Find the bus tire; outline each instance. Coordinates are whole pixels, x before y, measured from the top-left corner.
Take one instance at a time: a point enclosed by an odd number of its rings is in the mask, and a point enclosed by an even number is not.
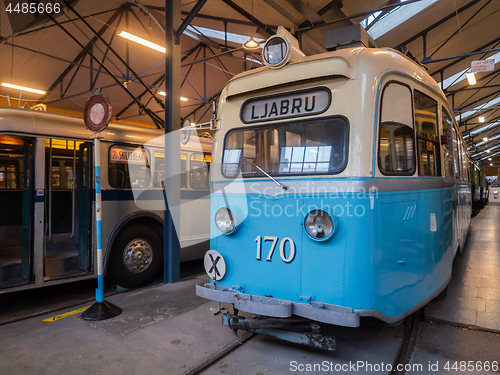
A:
[[[107,275],[111,281],[119,286],[132,289],[150,284],[158,276],[163,264],[163,245],[160,236],[152,229],[144,225],[136,224],[124,228],[119,235],[113,245],[111,252],[108,266]]]

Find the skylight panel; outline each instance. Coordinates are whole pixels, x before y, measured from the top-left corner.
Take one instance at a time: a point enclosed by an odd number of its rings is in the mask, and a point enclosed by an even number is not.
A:
[[[487,153],[487,151],[482,151],[477,153],[471,156],[475,157],[481,155],[485,153],[490,154],[491,152],[492,151],[500,147],[500,145],[498,145],[488,149],[489,151],[490,149],[490,153]],[[486,157],[490,157],[493,155],[489,155]]]
[[[500,135],[496,135],[496,136],[490,138],[489,137],[487,141],[483,141],[479,142],[476,146],[477,147],[481,146],[489,142],[497,139],[500,138]],[[473,148],[473,146],[470,147]]]
[[[480,162],[482,160],[496,156],[499,154],[500,154],[500,152],[497,152],[493,154],[488,154],[480,159],[479,158]]]
[[[224,41],[226,40],[224,31],[217,30],[203,27],[193,27],[190,25],[186,28],[197,34],[201,34],[200,33],[209,38],[216,39]],[[251,36],[227,32],[227,41],[241,45],[248,41]],[[264,42],[264,39],[254,37],[254,41],[255,40],[260,43]]]
[[[498,103],[500,103],[500,97],[497,98],[492,100],[482,105],[475,107],[473,110],[462,113],[462,120],[463,120],[470,116],[475,114],[476,112],[480,110],[485,109]],[[460,121],[460,115],[457,115],[455,118],[457,122]]]
[[[423,0],[410,4],[401,6],[390,12],[384,16],[371,27],[368,31],[369,35],[374,39],[377,39],[388,32],[422,11],[439,0]]]
[[[373,22],[382,12],[383,11],[379,11],[372,14],[368,17],[361,21],[362,26],[365,28]]]
[[[496,125],[500,124],[500,121],[494,123],[492,123],[482,127],[470,132],[471,135],[474,135],[487,130]]]

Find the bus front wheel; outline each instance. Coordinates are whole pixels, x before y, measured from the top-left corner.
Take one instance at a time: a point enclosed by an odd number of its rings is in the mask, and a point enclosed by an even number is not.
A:
[[[107,275],[113,283],[126,288],[135,288],[147,285],[155,279],[161,270],[163,262],[163,247],[161,238],[154,230],[144,225],[133,225],[124,228],[116,240],[112,248],[108,265]]]

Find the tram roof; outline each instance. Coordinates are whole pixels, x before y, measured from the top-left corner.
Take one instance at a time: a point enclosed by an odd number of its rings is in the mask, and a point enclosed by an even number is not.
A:
[[[370,48],[358,47],[334,51],[312,56],[305,56],[290,63],[279,69],[274,69],[267,67],[262,67],[238,74],[229,81],[226,87],[226,96],[228,97],[260,90],[275,86],[315,79],[338,77],[344,77],[350,79],[356,79],[360,71],[369,67],[373,77],[380,77],[389,71],[393,71],[405,74],[428,86],[441,95],[445,101],[446,99],[439,86],[422,66],[394,49],[388,48]]]

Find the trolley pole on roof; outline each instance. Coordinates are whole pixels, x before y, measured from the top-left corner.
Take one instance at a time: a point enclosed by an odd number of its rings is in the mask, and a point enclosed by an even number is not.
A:
[[[109,319],[120,314],[123,311],[118,307],[104,300],[103,265],[102,243],[101,206],[100,149],[100,132],[106,128],[111,118],[111,107],[106,98],[99,94],[100,90],[96,89],[92,97],[87,102],[84,109],[84,119],[87,129],[94,131],[94,155],[95,177],[95,207],[96,229],[97,264],[98,286],[96,290],[96,302],[81,314],[82,319],[93,321]]]
[[[166,38],[165,71],[165,153],[165,176],[174,176],[166,179],[164,188],[169,201],[165,200],[164,225],[164,283],[172,283],[180,280],[180,243],[174,225],[174,219],[179,224],[180,208],[180,140],[171,133],[180,128],[181,116],[180,93],[181,79],[181,54],[180,45],[176,43],[176,32],[181,24],[181,0],[165,0],[165,34]]]

